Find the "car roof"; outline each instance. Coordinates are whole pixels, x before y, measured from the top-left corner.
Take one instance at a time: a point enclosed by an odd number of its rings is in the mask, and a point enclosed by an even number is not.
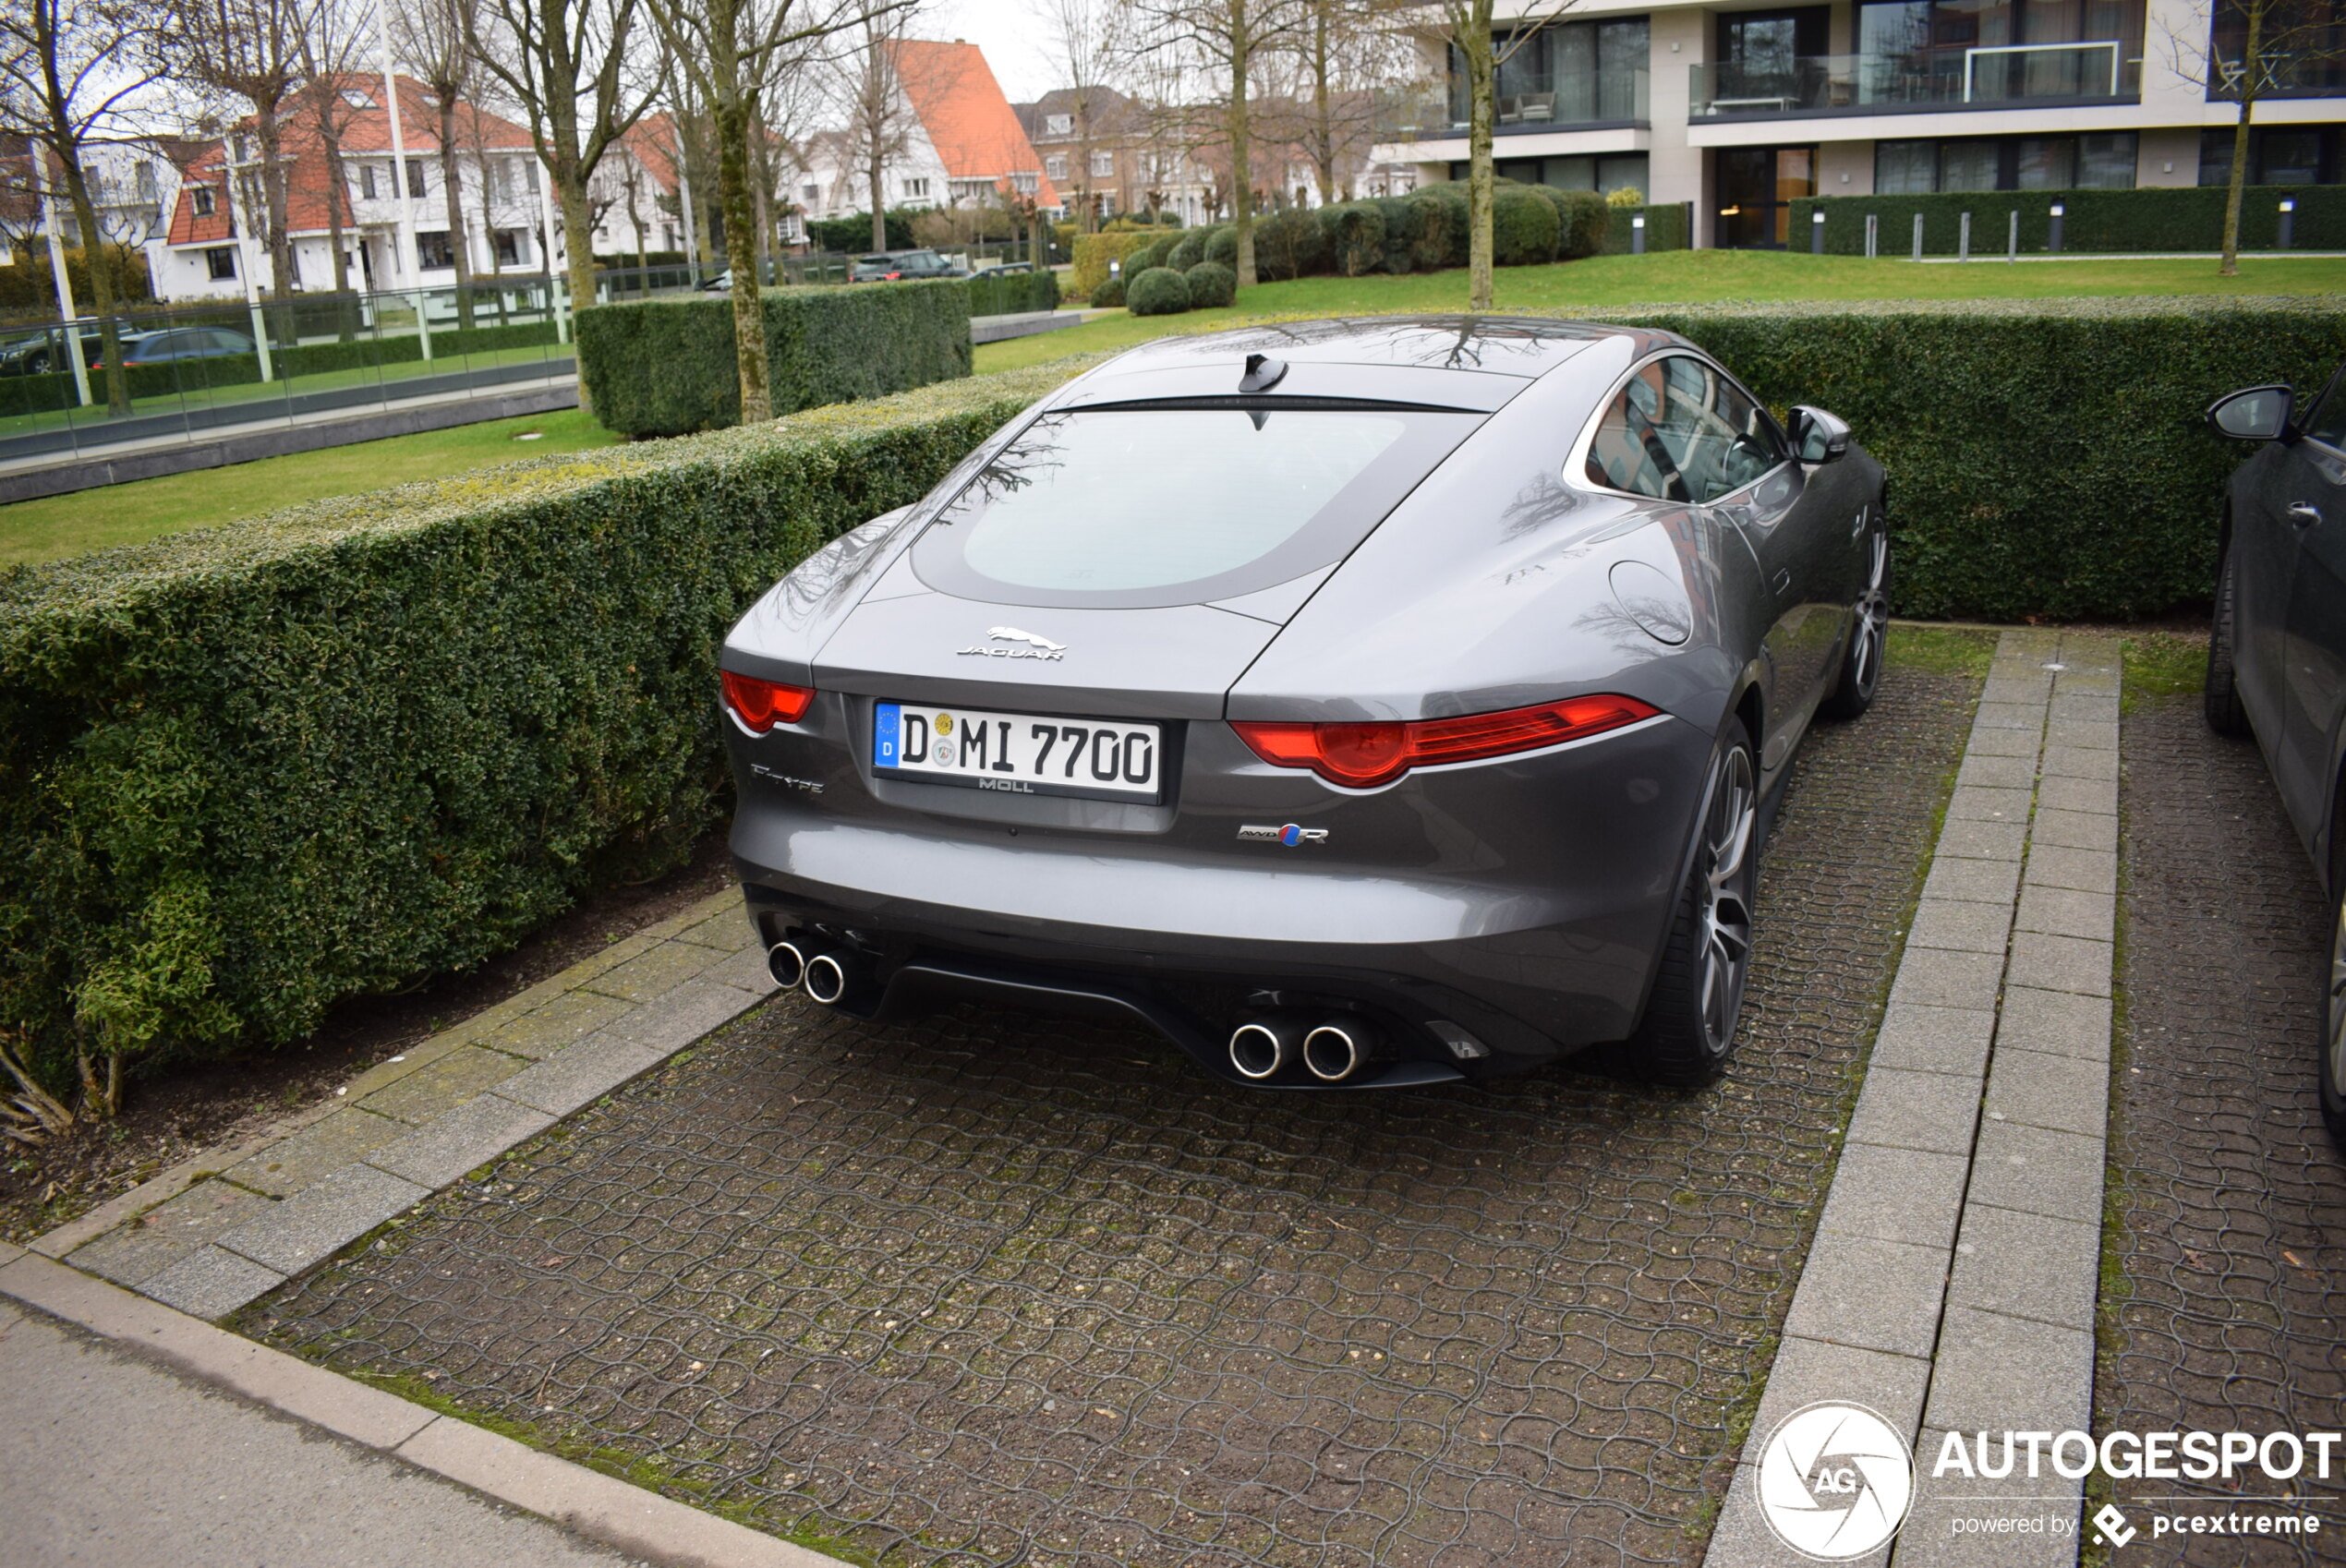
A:
[[[1534,318],[1431,315],[1336,319],[1260,324],[1215,333],[1159,339],[1128,352],[1085,376],[1053,402],[1057,406],[1232,392],[1247,356],[1259,354],[1288,365],[1272,395],[1350,397],[1492,410],[1599,343],[1624,344],[1633,356],[1684,340],[1666,332],[1600,323]],[[1608,364],[1607,378],[1621,362],[1618,353],[1596,356]]]

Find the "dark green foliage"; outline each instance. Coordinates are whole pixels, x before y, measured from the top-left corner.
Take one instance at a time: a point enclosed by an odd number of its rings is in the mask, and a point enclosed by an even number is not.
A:
[[[1191,308],[1191,300],[1184,274],[1168,268],[1153,268],[1136,274],[1127,283],[1126,296],[1128,308],[1134,316],[1153,316],[1181,313]]]
[[[914,247],[913,221],[926,209],[891,208],[883,212],[886,245],[876,248],[871,243],[871,220],[868,212],[852,213],[838,219],[810,219],[804,223],[812,247],[817,252],[856,254],[880,249],[905,249]]]
[[[1614,217],[1614,211],[1599,192],[1584,190],[1566,190],[1545,186],[1530,187],[1557,206],[1561,222],[1558,253],[1561,259],[1579,259],[1603,253]],[[1626,223],[1626,212],[1619,221]]]
[[[1167,266],[1174,250],[1180,244],[1182,235],[1178,233],[1171,233],[1144,246],[1125,259],[1126,271],[1136,274],[1152,267]]]
[[[14,245],[13,265],[0,269],[0,309],[50,311],[56,301],[50,255],[45,241],[38,244],[24,242]],[[118,305],[131,305],[152,298],[148,268],[139,251],[122,244],[102,245],[100,254]],[[67,282],[76,303],[82,311],[91,311],[96,295],[86,249],[67,247],[65,251]]]
[[[420,363],[422,343],[413,335],[379,340],[368,335],[346,343],[328,343],[277,349],[272,365],[279,379],[367,368]],[[226,356],[126,368],[133,401],[200,393],[212,387],[258,384],[261,380],[258,355]],[[443,361],[450,371],[465,369],[465,356],[554,344],[556,333],[551,322],[464,330],[437,328],[432,334],[434,365]],[[34,376],[0,378],[0,417],[75,406],[77,391],[69,370]],[[92,371],[92,390],[103,400],[102,371]]]
[[[1791,221],[1796,235],[1808,235],[1813,209],[1826,211],[1826,250],[1832,254],[1863,255],[1867,214],[1877,215],[1880,255],[1911,255],[1913,219],[1923,215],[1925,254],[1952,255],[1958,251],[1962,213],[1970,212],[1973,254],[2002,254],[2008,244],[2010,213],[2020,213],[2020,249],[2029,255],[2048,249],[2050,206],[2063,205],[2064,252],[2217,251],[2220,247],[2225,188],[2191,187],[2103,190],[1950,193],[1930,195],[1807,199],[1794,202]],[[2277,244],[2279,200],[2295,201],[2293,247],[2302,249],[2346,249],[2346,187],[2251,187],[2243,191],[2240,242],[2244,250],[2270,249]]]
[[[1385,271],[1386,219],[1383,204],[1372,200],[1343,203],[1322,209],[1321,218],[1326,231],[1334,272],[1351,278]]]
[[[962,279],[768,289],[762,293],[773,408],[776,414],[893,392],[971,373],[970,284]],[[681,434],[732,426],[741,416],[732,299],[721,296],[610,304],[580,311],[574,319],[580,369],[593,412],[606,428],[634,436]]]
[[[1317,213],[1305,209],[1290,208],[1270,214],[1255,224],[1254,244],[1257,279],[1264,283],[1327,273],[1331,269],[1331,253],[1325,230]]]
[[[1718,356],[1781,416],[1800,402],[1832,409],[1887,469],[1896,608],[1901,614],[1997,620],[2140,617],[2211,595],[2222,486],[2245,452],[2207,433],[2201,413],[2220,393],[2240,386],[2285,380],[2311,394],[2346,354],[2346,314],[2315,301],[2178,299],[1981,303],[1945,307],[1710,308],[1639,315],[1639,321],[1681,332]]]
[[[1207,235],[1203,259],[1215,261],[1235,269],[1237,262],[1237,239],[1235,226],[1224,225],[1211,230]]]
[[[729,790],[718,729],[714,657],[728,625],[783,571],[830,537],[920,496],[982,439],[1070,373],[1064,363],[797,416],[783,425],[548,459],[308,507],[52,565],[0,571],[0,1011],[53,1088],[66,1088],[77,1049],[151,1059],[297,1039],[337,1000],[478,964],[592,890],[671,868],[723,811]]]
[[[1204,261],[1183,273],[1191,308],[1212,308],[1230,307],[1236,303],[1237,281],[1234,270],[1217,262]]]
[[[1518,266],[1554,262],[1557,255],[1561,223],[1559,209],[1536,191],[1518,185],[1503,185],[1494,190],[1493,219],[1493,262],[1500,266]]]
[[[1469,265],[1470,246],[1471,220],[1466,182],[1452,181],[1421,187],[1408,199],[1418,213],[1418,227],[1411,248],[1411,271],[1431,271]]]
[[[972,317],[1056,310],[1060,300],[1058,275],[1046,268],[1030,271],[1000,271],[980,274],[968,280]]]
[[[1163,264],[1180,271],[1205,259],[1205,248],[1208,238],[1214,231],[1210,229],[1192,229],[1184,232]]]
[[[1652,252],[1689,248],[1687,236],[1687,208],[1683,202],[1613,210],[1603,243],[1604,254],[1630,254],[1633,247],[1634,219],[1642,213],[1646,220],[1646,251]]]
[[[1126,301],[1126,280],[1120,274],[1109,277],[1092,292],[1089,305],[1102,308],[1122,308]]]

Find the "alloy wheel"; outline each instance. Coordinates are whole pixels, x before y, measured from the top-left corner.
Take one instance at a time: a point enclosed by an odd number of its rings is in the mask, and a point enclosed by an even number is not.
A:
[[[1877,531],[1871,536],[1868,585],[1857,608],[1858,622],[1853,672],[1856,690],[1869,693],[1881,667],[1888,621],[1886,585],[1888,559],[1887,531]]]
[[[1750,752],[1737,744],[1723,757],[1714,786],[1703,838],[1699,1005],[1706,1046],[1713,1056],[1723,1055],[1732,1041],[1747,974],[1751,939],[1752,840],[1757,822],[1757,791]]]

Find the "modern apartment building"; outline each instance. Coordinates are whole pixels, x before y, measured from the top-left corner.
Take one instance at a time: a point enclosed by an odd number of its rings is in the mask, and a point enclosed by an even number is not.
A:
[[[1601,191],[1633,186],[1654,203],[1691,202],[1698,247],[1772,247],[1787,244],[1791,200],[1809,196],[2216,185],[2229,179],[2243,25],[2229,4],[2206,0],[1841,0],[1811,6],[1629,3],[1500,0],[1501,49],[1493,161],[1501,176]],[[2329,184],[2346,179],[2346,55],[2330,50],[2267,67],[2250,151],[2253,184]],[[1407,103],[1376,155],[1418,165],[1427,180],[1463,176],[1468,157],[1462,72],[1453,50],[1447,90]]]

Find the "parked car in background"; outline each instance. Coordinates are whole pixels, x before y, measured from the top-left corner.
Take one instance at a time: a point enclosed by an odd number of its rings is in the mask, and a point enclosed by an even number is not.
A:
[[[0,342],[0,375],[39,375],[62,368],[67,363],[63,347],[66,329],[54,325],[34,332],[21,333]],[[98,340],[99,324],[94,318],[82,318],[72,323],[81,331],[86,344],[94,345]],[[94,347],[89,350],[94,363]]]
[[[247,333],[217,327],[189,327],[125,334],[121,341],[125,367],[147,366],[256,353],[255,340]],[[84,336],[84,347],[93,369],[102,364],[102,346],[94,336]]]
[[[2209,407],[2207,420],[2223,436],[2260,443],[2231,476],[2220,525],[2220,558],[2205,697],[2207,721],[2219,734],[2255,735],[2289,814],[2329,897],[2331,961],[2324,984],[2322,1044],[2316,1067],[2321,1113],[2333,1140],[2346,1151],[2346,394],[2343,368],[2309,408],[2300,410],[2292,388],[2274,384],[2232,392]]]
[[[977,264],[969,274],[973,277],[993,275],[1002,273],[1032,273],[1036,270],[1034,264],[1028,261],[992,261]]]
[[[1888,551],[1880,469],[1830,413],[1801,407],[1784,427],[1713,358],[1669,332],[1545,320],[1433,318],[1296,323],[1149,344],[1073,380],[1004,427],[918,504],[871,521],[807,559],[747,611],[721,649],[722,705],[739,794],[731,846],[776,979],[867,1017],[940,991],[1062,1003],[1145,1019],[1228,1081],[1310,1089],[1427,1083],[1537,1067],[1590,1044],[1626,1040],[1624,1065],[1669,1083],[1707,1083],[1729,1058],[1747,973],[1764,815],[1813,717],[1863,713],[1884,667]]]
[[[965,275],[960,267],[931,248],[879,251],[856,257],[850,265],[848,278],[850,283],[960,277]]]

